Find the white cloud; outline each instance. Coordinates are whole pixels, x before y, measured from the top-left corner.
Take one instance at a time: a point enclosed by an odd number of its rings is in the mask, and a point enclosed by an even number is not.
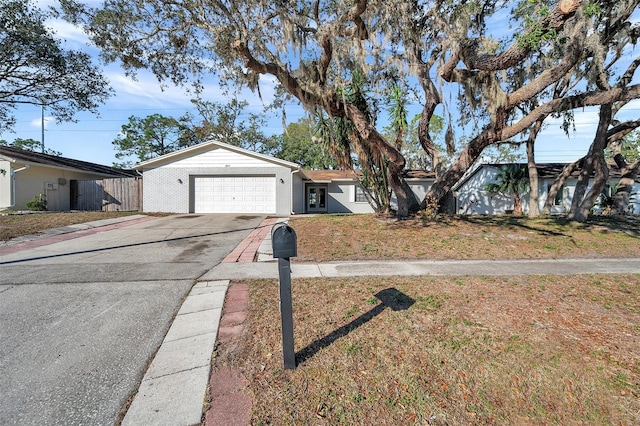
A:
[[[123,72],[110,71],[105,73],[112,87],[117,93],[116,97],[111,101],[133,107],[156,107],[161,108],[169,106],[182,105],[186,108],[191,106],[190,99],[195,96],[189,93],[186,87],[167,86],[163,89],[155,77],[149,73],[144,72],[139,74],[136,80],[126,76]]]
[[[169,85],[163,88],[152,73],[145,71],[140,71],[135,80],[127,76],[117,66],[113,65],[104,74],[109,79],[111,87],[116,91],[116,96],[108,102],[112,104],[125,105],[133,109],[155,108],[159,110],[166,108],[183,108],[185,112],[193,108],[191,101],[196,95],[188,85],[181,87]],[[277,82],[272,76],[260,76],[260,92],[262,99],[255,93],[245,88],[239,93],[238,98],[248,102],[248,112],[261,113],[265,105],[273,101]],[[204,90],[198,95],[203,99],[215,102],[226,103],[230,98],[225,94],[216,79],[212,78],[204,83]]]
[[[42,117],[38,117],[31,120],[29,124],[31,127],[35,127],[40,128],[42,127],[43,118]],[[49,126],[49,123],[54,122],[54,118],[51,116],[45,116],[44,119],[44,126],[46,130]]]
[[[45,22],[46,27],[51,29],[55,35],[56,38],[63,40],[69,43],[73,43],[78,45],[87,46],[89,41],[88,37],[81,28],[70,23],[59,19],[50,19]]]

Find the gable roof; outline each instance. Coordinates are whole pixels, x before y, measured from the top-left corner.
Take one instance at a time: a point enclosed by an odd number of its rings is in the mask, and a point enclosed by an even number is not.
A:
[[[569,163],[537,163],[536,167],[538,171],[538,175],[539,179],[556,179]],[[503,166],[516,165],[526,166],[526,163],[487,163],[480,165],[474,170],[454,185],[454,190],[458,189],[468,181],[483,168],[488,167],[499,169]],[[620,170],[615,163],[608,163],[609,173],[609,178],[616,179],[621,177],[621,173]],[[581,172],[581,168],[578,168],[571,173],[570,177],[577,178]]]
[[[18,162],[23,164],[45,166],[54,168],[75,170],[100,175],[111,177],[129,177],[137,175],[136,171],[116,168],[99,164],[57,156],[5,146],[0,146],[0,157],[12,162]]]
[[[214,140],[211,140],[163,155],[141,162],[133,166],[134,169],[139,170],[150,167],[155,167],[170,163],[192,156],[216,149],[224,149],[244,155],[255,158],[293,169],[298,169],[301,167],[297,164],[266,155]]]
[[[362,176],[362,171],[346,170],[303,170],[302,173],[306,178],[314,182],[322,183],[326,183],[337,180],[359,180]]]
[[[363,175],[362,171],[358,170],[303,170],[302,173],[306,178],[314,182],[324,183],[341,180],[359,180]],[[419,170],[404,170],[402,176],[406,179],[435,179],[435,172]]]

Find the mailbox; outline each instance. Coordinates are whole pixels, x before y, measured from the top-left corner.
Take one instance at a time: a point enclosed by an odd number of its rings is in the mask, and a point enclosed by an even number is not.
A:
[[[277,223],[272,229],[271,235],[273,255],[274,258],[288,258],[297,256],[297,237],[294,229],[284,223]]]

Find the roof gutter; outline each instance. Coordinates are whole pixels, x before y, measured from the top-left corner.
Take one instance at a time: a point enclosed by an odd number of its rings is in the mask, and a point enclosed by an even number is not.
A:
[[[17,196],[16,180],[15,175],[16,173],[29,169],[30,165],[29,164],[25,164],[24,166],[18,169],[12,170],[10,172],[12,181],[12,185],[11,204],[6,208],[11,208],[15,207]]]

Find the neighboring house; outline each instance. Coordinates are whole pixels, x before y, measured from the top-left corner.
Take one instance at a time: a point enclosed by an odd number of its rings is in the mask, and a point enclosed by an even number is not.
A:
[[[359,181],[359,175],[353,171],[324,170],[320,171],[303,170],[296,164],[215,141],[209,141],[137,164],[134,169],[141,171],[144,177],[143,203],[145,211],[181,213],[217,213],[272,214],[282,216],[307,213],[368,213],[374,211]],[[422,172],[407,172],[405,178],[421,201],[434,180],[434,174]]]
[[[488,183],[497,183],[496,178],[500,170],[501,164],[482,164],[455,185],[454,189],[456,197],[456,214],[479,214],[486,215],[503,214],[514,209],[512,194],[492,194],[485,189]],[[539,196],[538,203],[541,211],[546,201],[549,189],[557,177],[566,165],[561,163],[537,164],[539,179]],[[564,214],[568,212],[571,205],[579,171],[576,171],[566,180],[565,184],[558,192],[551,209],[551,214]],[[605,189],[610,191],[611,186],[618,183],[620,176],[619,169],[612,165],[609,172],[609,183]],[[640,194],[631,203],[632,214],[640,214]],[[523,209],[525,213],[529,211],[528,198],[528,193],[522,195]],[[640,182],[636,184],[631,193],[640,193]]]
[[[136,172],[123,170],[92,163],[4,146],[0,146],[0,209],[27,210],[26,203],[41,194],[46,197],[48,210],[57,211],[68,211],[76,208],[80,194],[78,190],[80,182],[99,180],[109,178],[129,177],[134,176]]]

